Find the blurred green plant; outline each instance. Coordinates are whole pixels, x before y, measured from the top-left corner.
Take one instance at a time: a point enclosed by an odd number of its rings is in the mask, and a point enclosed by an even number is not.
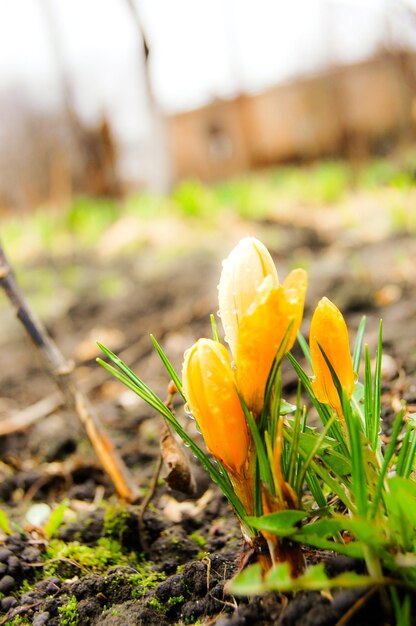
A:
[[[164,217],[184,219],[200,220],[202,225],[217,221],[220,214],[233,213],[243,219],[262,219],[273,218],[279,211],[281,206],[301,205],[307,207],[339,203],[358,191],[373,194],[380,190],[389,190],[387,197],[377,195],[377,200],[391,215],[392,228],[415,232],[416,228],[414,213],[409,207],[408,193],[415,188],[415,159],[413,153],[399,159],[374,159],[357,167],[344,160],[325,160],[309,165],[298,166],[290,165],[248,174],[223,182],[207,186],[196,180],[184,181],[178,184],[168,197],[146,192],[132,195],[121,202],[105,199],[82,197],[75,198],[67,209],[55,210],[42,208],[28,215],[11,216],[3,219],[2,228],[2,237],[9,248],[14,250],[16,258],[23,257],[73,254],[99,245],[103,234],[120,219],[128,215],[146,222]],[[134,241],[132,245],[137,246],[140,242]]]

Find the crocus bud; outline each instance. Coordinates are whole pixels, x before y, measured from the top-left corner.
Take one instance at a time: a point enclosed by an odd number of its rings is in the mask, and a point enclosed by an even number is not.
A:
[[[257,416],[262,410],[267,379],[277,351],[290,325],[291,329],[287,341],[285,351],[289,351],[294,342],[302,319],[305,293],[307,284],[307,275],[301,268],[292,272],[280,286],[276,269],[270,254],[261,242],[253,238],[244,238],[234,249],[225,261],[219,287],[219,307],[226,338],[230,346],[235,362],[235,374],[238,388],[250,410]]]
[[[310,349],[314,378],[312,384],[315,395],[320,402],[328,404],[341,416],[342,412],[341,402],[329,368],[321,351],[321,347],[336,373],[342,387],[350,399],[353,392],[355,379],[350,351],[348,332],[345,321],[340,311],[328,298],[324,297],[319,302],[312,317],[310,331]]]
[[[196,420],[205,441],[207,448],[212,455],[221,461],[231,473],[237,474],[243,471],[248,455],[250,441],[246,421],[235,386],[230,357],[225,347],[221,344],[212,340],[201,338],[185,354],[182,375],[185,396],[191,411]]]
[[[223,268],[219,285],[219,307],[221,319],[225,334],[225,339],[228,343],[235,358],[237,340],[240,321],[256,298],[264,280],[270,275],[271,286],[278,286],[278,277],[275,265],[270,254],[264,245],[254,237],[246,237],[240,241],[223,263]]]

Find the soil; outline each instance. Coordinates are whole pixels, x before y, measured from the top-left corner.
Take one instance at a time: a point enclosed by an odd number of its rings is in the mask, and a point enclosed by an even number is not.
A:
[[[239,224],[233,235],[225,234],[172,255],[148,246],[130,255],[106,257],[86,252],[58,258],[39,258],[20,268],[31,299],[40,271],[60,276],[70,268],[78,270],[76,288],[51,298],[51,307],[45,319],[49,332],[65,355],[75,361],[78,385],[88,394],[108,433],[132,473],[142,495],[135,506],[119,503],[112,485],[95,456],[75,415],[62,405],[24,430],[0,437],[0,499],[15,532],[0,539],[0,624],[123,626],[203,623],[224,626],[263,624],[315,626],[342,624],[377,626],[394,623],[377,593],[370,589],[339,590],[330,595],[304,591],[293,596],[269,594],[252,598],[235,598],[227,594],[226,583],[236,571],[241,549],[239,527],[225,500],[191,458],[197,486],[193,495],[173,491],[160,479],[141,523],[138,514],[155,472],[159,456],[159,417],[96,364],[96,338],[116,352],[160,395],[165,398],[168,380],[147,336],[152,331],[179,370],[183,353],[199,336],[210,336],[209,314],[216,311],[216,288],[223,259],[241,234],[255,234],[264,240],[276,259],[280,277],[299,262],[308,269],[310,279],[304,324],[306,334],[313,308],[320,297],[327,294],[342,310],[353,335],[363,314],[368,317],[366,340],[374,354],[379,320],[383,317],[385,350],[383,400],[384,428],[388,434],[392,401],[403,400],[416,407],[416,240],[405,231],[372,238],[340,228],[324,229],[318,224],[288,220]],[[0,312],[0,419],[10,418],[29,406],[57,392],[6,301]],[[46,503],[53,509],[66,498],[65,516],[53,540],[47,539],[41,524],[32,519],[38,503]],[[329,573],[362,569],[361,563],[327,554],[304,554],[308,560],[324,559]],[[84,560],[81,567],[74,553],[90,547],[101,565]],[[120,281],[115,295],[98,288],[110,275]],[[285,394],[289,400],[294,391],[294,378],[289,369],[285,373]]]

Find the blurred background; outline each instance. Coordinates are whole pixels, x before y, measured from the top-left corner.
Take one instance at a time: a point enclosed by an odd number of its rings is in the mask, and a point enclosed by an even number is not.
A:
[[[148,336],[154,334],[180,372],[184,351],[200,336],[211,336],[209,314],[216,311],[221,261],[242,236],[253,235],[263,240],[274,257],[282,280],[291,268],[303,266],[310,276],[302,331],[308,335],[310,316],[318,300],[326,294],[345,313],[352,339],[363,315],[368,317],[366,339],[374,355],[380,316],[384,321],[384,360],[388,394],[382,402],[404,398],[416,411],[416,0],[56,0],[1,0],[0,11],[0,238],[30,303],[66,357],[74,361],[76,381],[92,401],[128,465],[151,473],[158,448],[158,427],[147,407],[96,365],[97,339],[117,353],[164,398],[167,380]],[[93,463],[99,481],[109,487],[69,409],[65,408],[6,298],[0,298],[0,500],[15,502],[54,491],[58,477],[45,484],[37,464],[74,460],[71,497],[94,498],[96,482],[86,491],[83,482]],[[24,427],[1,437],[1,427],[9,420]],[[288,376],[285,394],[294,380]]]
[[[168,192],[181,180],[216,181],[280,163],[307,162],[325,157],[345,157],[355,164],[374,155],[383,156],[400,146],[412,146],[416,127],[416,2],[412,0],[294,0],[290,2],[267,0],[123,0],[7,0],[0,5],[0,207],[3,212],[18,212],[47,205],[64,206],[80,194],[118,198],[137,190]]]

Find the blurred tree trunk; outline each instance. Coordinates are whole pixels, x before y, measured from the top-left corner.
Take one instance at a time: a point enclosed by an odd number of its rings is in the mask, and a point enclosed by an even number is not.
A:
[[[63,98],[64,109],[74,140],[78,154],[79,166],[76,171],[67,173],[73,180],[75,191],[88,193],[97,196],[120,197],[122,186],[117,170],[117,153],[110,123],[107,116],[103,115],[95,127],[86,127],[80,118],[74,104],[74,98],[59,35],[59,29],[57,25],[51,0],[39,0],[39,4],[46,23],[54,55]],[[51,164],[52,189],[59,187],[59,181],[54,180],[53,172],[56,168]],[[56,155],[58,160],[63,155]]]
[[[137,2],[134,0],[125,0],[131,13],[136,29],[141,55],[143,54],[144,62],[144,84],[147,103],[149,123],[146,141],[146,167],[145,178],[151,190],[162,192],[168,192],[172,183],[172,174],[171,161],[169,151],[165,117],[155,97],[151,77],[149,60],[151,55],[148,41],[145,35]]]

